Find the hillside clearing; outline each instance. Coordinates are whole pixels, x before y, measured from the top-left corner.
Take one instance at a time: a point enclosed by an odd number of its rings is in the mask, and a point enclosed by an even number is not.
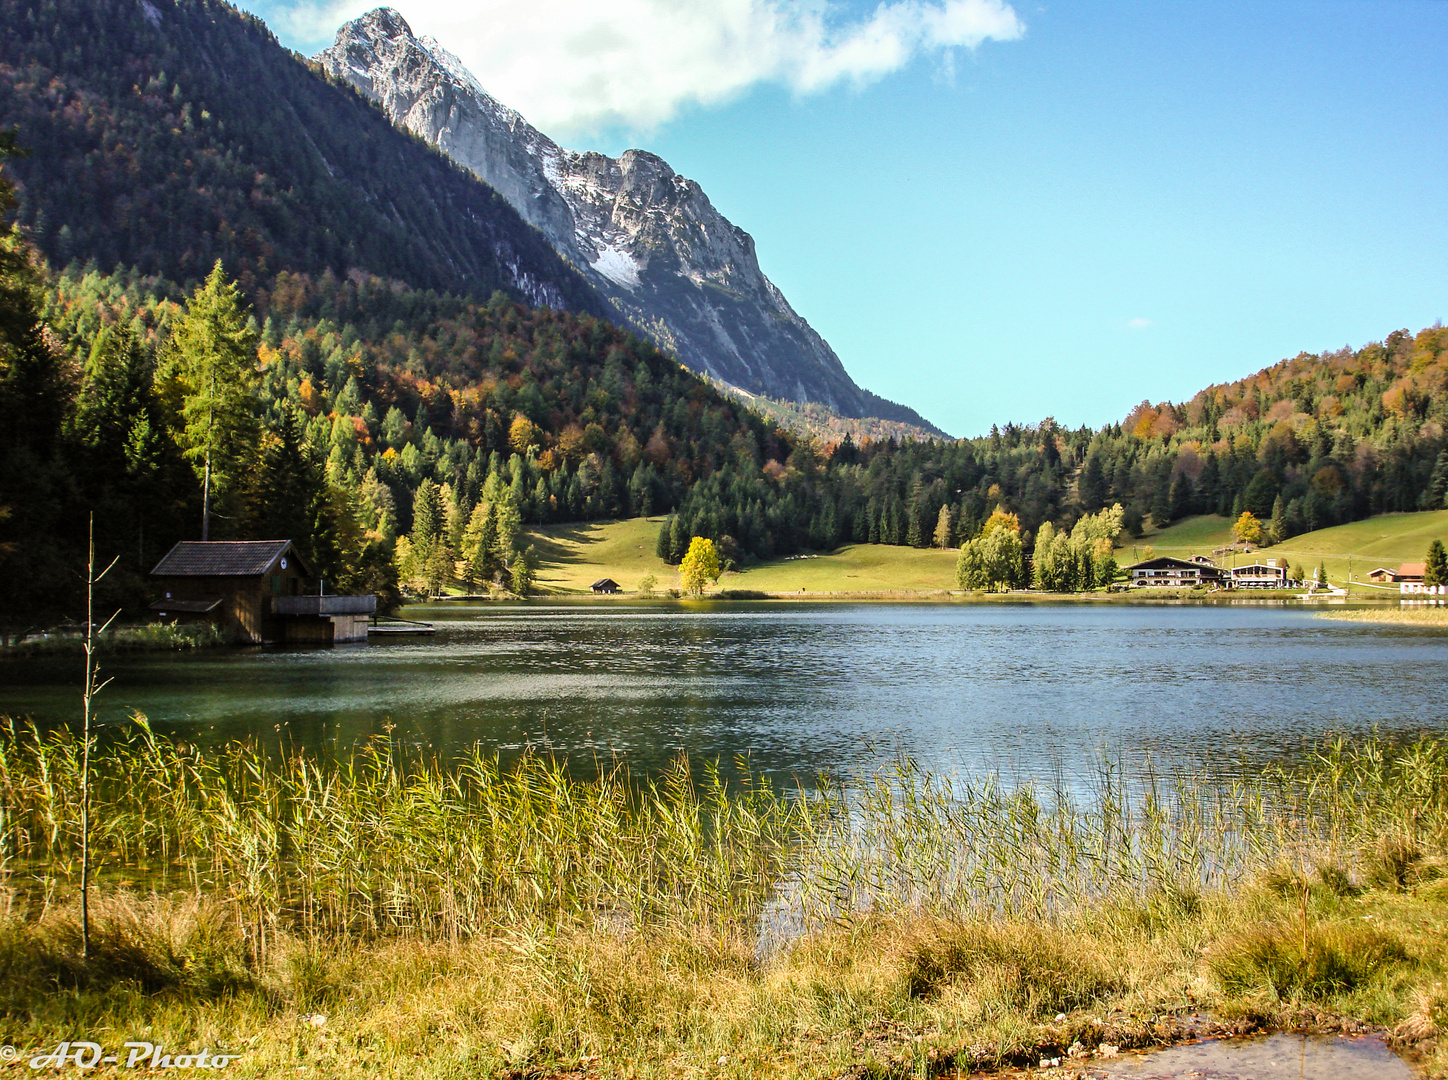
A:
[[[746,567],[742,572],[724,574],[717,588],[796,594],[935,592],[954,589],[957,551],[860,544],[845,546],[832,553],[782,559]],[[678,587],[678,570],[656,557],[655,545],[662,518],[636,518],[627,520],[550,526],[530,530],[527,540],[536,544],[541,558],[537,584],[544,595],[586,594],[593,582],[605,577],[614,578],[627,594],[636,592],[643,577],[654,575],[657,591]]]

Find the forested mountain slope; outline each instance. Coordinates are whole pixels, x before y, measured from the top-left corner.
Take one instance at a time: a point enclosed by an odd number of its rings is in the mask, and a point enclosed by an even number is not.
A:
[[[253,298],[279,270],[373,274],[419,287],[487,297],[497,288],[529,303],[605,315],[606,304],[496,192],[392,124],[374,107],[279,44],[261,22],[218,0],[0,0],[0,130],[14,126],[29,156],[8,167],[19,191],[18,222],[55,267],[93,258],[101,267],[128,266],[178,282],[199,280],[219,257]]]

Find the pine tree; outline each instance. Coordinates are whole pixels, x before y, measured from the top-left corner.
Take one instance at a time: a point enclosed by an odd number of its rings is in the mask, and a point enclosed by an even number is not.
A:
[[[67,604],[74,595],[68,554],[55,541],[55,531],[63,509],[60,498],[65,482],[54,470],[66,405],[66,392],[58,355],[46,344],[39,316],[42,283],[30,247],[16,227],[0,224],[0,433],[0,610],[0,628],[27,622],[40,609],[52,611]],[[0,167],[19,155],[13,131],[0,131]],[[16,204],[11,185],[0,173],[0,215]],[[72,551],[77,564],[85,555],[78,542]]]
[[[388,410],[382,422],[381,439],[389,447],[400,452],[407,441],[410,430],[410,425],[404,413],[394,404]]]
[[[1157,485],[1151,505],[1151,514],[1154,526],[1158,529],[1165,528],[1170,522],[1172,518],[1172,508],[1171,489],[1167,483]]]
[[[1279,494],[1274,501],[1271,518],[1267,532],[1267,537],[1271,544],[1280,544],[1290,537],[1290,531],[1288,526],[1286,502],[1283,496]]]
[[[1187,474],[1181,473],[1172,484],[1170,496],[1170,514],[1173,521],[1182,519],[1191,513],[1195,503],[1195,496],[1191,479]]]
[[[179,420],[178,441],[202,482],[202,540],[209,538],[213,501],[222,502],[241,480],[255,452],[257,426],[255,404],[257,335],[249,326],[235,283],[227,279],[219,259],[203,285],[192,295],[165,346],[161,367],[163,396]]]
[[[1448,556],[1442,541],[1435,539],[1431,543],[1427,553],[1425,564],[1424,585],[1428,587],[1448,585]]]
[[[1445,447],[1438,455],[1426,492],[1424,509],[1434,510],[1448,507],[1448,447]]]
[[[1106,472],[1099,454],[1092,453],[1088,458],[1081,475],[1078,485],[1079,500],[1085,513],[1093,513],[1101,508],[1108,496]]]
[[[669,518],[669,551],[668,562],[672,565],[678,565],[687,551],[690,539],[689,531],[682,520],[677,514]]]
[[[916,503],[910,506],[907,511],[908,521],[906,540],[907,546],[918,548],[925,546],[925,538],[922,526],[922,508]]]

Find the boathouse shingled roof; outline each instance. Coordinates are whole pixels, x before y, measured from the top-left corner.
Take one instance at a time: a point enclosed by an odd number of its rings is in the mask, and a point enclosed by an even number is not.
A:
[[[281,557],[293,547],[291,540],[266,540],[262,541],[180,541],[162,558],[151,572],[152,576],[169,577],[258,577],[266,574]],[[292,554],[301,569],[308,570],[307,563],[292,549]]]

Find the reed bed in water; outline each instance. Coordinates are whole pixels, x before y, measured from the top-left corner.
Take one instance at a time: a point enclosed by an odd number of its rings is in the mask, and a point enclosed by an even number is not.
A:
[[[1448,607],[1385,607],[1377,608],[1318,612],[1315,617],[1332,621],[1448,628]]]
[[[876,771],[850,792],[826,793],[836,812],[802,818],[808,833],[795,878],[804,910],[814,919],[826,911],[838,920],[864,912],[922,910],[936,914],[1052,918],[1114,900],[1134,901],[1153,896],[1187,897],[1230,887],[1266,867],[1294,859],[1306,866],[1350,860],[1371,876],[1375,845],[1442,848],[1448,843],[1448,745],[1428,739],[1397,749],[1377,740],[1354,747],[1341,740],[1325,745],[1300,768],[1271,767],[1247,778],[1130,776],[1120,764],[1103,760],[1092,780],[1074,791],[1060,781],[1047,793],[1035,785],[1005,786],[997,775],[967,780],[929,773],[907,760]]]
[[[234,906],[262,945],[269,929],[366,936],[388,933],[451,941],[508,926],[603,918],[622,927],[702,922],[753,934],[762,911],[791,912],[800,933],[870,914],[910,910],[943,915],[1056,917],[1105,900],[1221,889],[1283,859],[1356,861],[1394,837],[1413,849],[1442,847],[1448,837],[1448,746],[1429,739],[1407,746],[1329,744],[1300,770],[1268,769],[1248,780],[1128,779],[1124,769],[1104,762],[1084,792],[930,774],[909,760],[899,760],[843,786],[822,779],[809,791],[782,792],[755,781],[742,765],[727,779],[715,765],[696,778],[682,757],[659,778],[637,782],[618,766],[580,780],[551,758],[527,754],[509,769],[479,750],[450,759],[413,754],[382,736],[338,761],[237,742],[208,753],[158,736],[140,719],[93,756],[93,843],[99,870],[161,891],[178,887]],[[11,725],[0,733],[0,871],[14,884],[39,884],[50,897],[79,881],[81,745],[72,735]]]
[[[95,1030],[160,1032],[173,1042],[250,1047],[234,1071],[262,1075],[302,1065],[333,1075],[537,1076],[838,1075],[856,1065],[883,1075],[920,1075],[1172,1038],[1169,1012],[1199,1006],[1255,1023],[1343,1013],[1398,1027],[1448,1072],[1438,1041],[1448,1021],[1441,939],[1448,906],[1448,750],[1442,742],[1330,744],[1306,765],[1227,783],[1133,777],[1108,767],[1082,792],[937,777],[903,760],[848,785],[789,792],[680,763],[655,782],[610,769],[580,780],[546,758],[526,757],[509,768],[480,753],[439,761],[376,739],[337,763],[240,744],[209,753],[155,736],[142,721],[97,753],[93,810],[102,879],[95,960],[77,960],[73,890],[78,881],[79,747],[69,736],[13,727],[0,732],[0,867],[14,899],[0,926],[0,1016],[34,1045]]]
[[[157,736],[139,719],[130,731],[93,755],[92,813],[95,860],[102,873],[123,874],[161,892],[178,886],[233,907],[261,950],[271,930],[366,937],[385,933],[451,941],[504,927],[600,918],[623,926],[684,920],[718,926],[749,922],[783,872],[788,853],[816,808],[750,783],[747,772],[727,787],[716,767],[695,778],[682,758],[657,780],[635,783],[622,768],[607,769],[588,781],[575,780],[557,761],[530,754],[509,769],[479,751],[447,761],[408,753],[383,737],[368,742],[340,762],[301,752],[270,753],[253,743],[234,743],[210,753]],[[66,731],[48,735],[12,726],[0,738],[0,866],[12,881],[42,883],[48,896],[79,880],[81,745]]]

